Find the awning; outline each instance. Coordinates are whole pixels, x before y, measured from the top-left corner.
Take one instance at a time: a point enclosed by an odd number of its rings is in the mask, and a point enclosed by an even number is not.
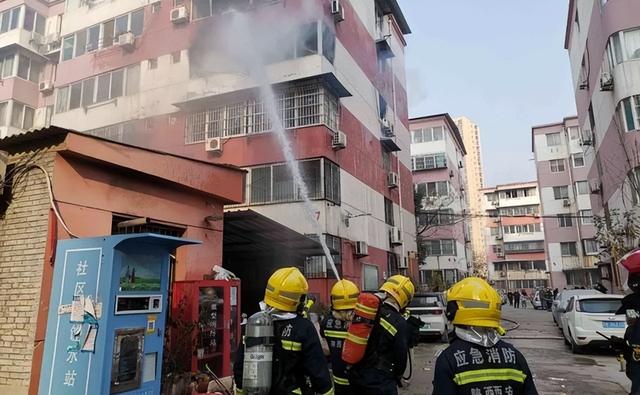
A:
[[[224,227],[223,246],[225,255],[237,254],[242,255],[252,255],[282,251],[302,256],[325,255],[320,243],[277,222],[263,215],[251,210],[224,212]],[[330,249],[331,254],[338,254],[338,251]]]

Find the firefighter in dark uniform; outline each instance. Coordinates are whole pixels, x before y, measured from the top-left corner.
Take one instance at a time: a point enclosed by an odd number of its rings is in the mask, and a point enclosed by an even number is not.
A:
[[[626,315],[627,325],[623,340],[615,336],[611,338],[614,348],[621,350],[626,364],[626,375],[631,381],[631,395],[640,395],[640,324],[638,320],[640,317],[640,272],[634,273],[629,273],[625,288],[632,292],[622,299],[622,304],[616,314],[622,314]]]
[[[304,394],[320,394],[329,395],[334,393],[331,377],[321,346],[318,334],[312,322],[302,316],[308,290],[308,283],[300,271],[294,267],[278,269],[269,279],[265,293],[264,303],[271,312],[274,322],[274,334],[275,338],[273,354],[272,379],[270,394],[275,395]],[[244,346],[240,345],[233,369],[236,386],[236,394],[245,394],[241,387],[242,381],[244,357]],[[310,384],[311,389],[307,383],[307,377]]]
[[[538,395],[532,376],[525,358],[514,346],[501,340],[500,336],[506,332],[500,327],[501,311],[501,296],[487,283],[478,277],[470,277],[460,281],[447,291],[447,317],[453,324],[455,329],[451,336],[450,346],[439,355],[436,361],[433,384],[433,395],[487,395]]]
[[[415,287],[409,278],[401,275],[393,275],[381,287],[378,295],[382,300],[376,320],[368,341],[363,359],[349,369],[349,380],[353,394],[382,395],[394,395],[398,394],[397,386],[401,384],[402,376],[406,368],[411,331],[407,322],[402,313],[413,297],[415,291]]]
[[[349,395],[351,392],[347,375],[347,364],[341,359],[343,344],[347,336],[348,326],[354,311],[359,293],[359,289],[353,282],[344,279],[339,281],[332,287],[331,294],[331,310],[321,323],[321,336],[327,340],[329,348],[331,365],[335,391],[336,395]]]

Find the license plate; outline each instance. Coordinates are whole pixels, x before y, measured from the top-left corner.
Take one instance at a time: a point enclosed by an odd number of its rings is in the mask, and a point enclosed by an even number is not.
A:
[[[603,327],[606,328],[623,328],[625,327],[625,323],[622,321],[603,321]]]

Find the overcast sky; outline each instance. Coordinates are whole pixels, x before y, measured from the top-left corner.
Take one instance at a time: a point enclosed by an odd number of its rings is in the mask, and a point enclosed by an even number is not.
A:
[[[531,147],[531,126],[561,121],[563,117],[576,114],[568,57],[564,47],[564,37],[568,0],[398,0],[413,32],[407,38],[407,79],[409,99],[409,111],[411,117],[447,112],[453,116],[466,115],[480,126],[485,185],[532,180],[536,178]]]

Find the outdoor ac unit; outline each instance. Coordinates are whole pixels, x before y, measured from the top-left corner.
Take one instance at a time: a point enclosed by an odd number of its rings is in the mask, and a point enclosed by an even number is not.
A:
[[[30,41],[33,45],[38,46],[40,46],[44,44],[45,42],[44,37],[38,33],[32,31]]]
[[[346,148],[347,142],[347,138],[346,134],[340,131],[338,131],[334,133],[332,141],[332,148],[335,150],[343,149]]]
[[[394,172],[389,172],[388,175],[388,186],[389,188],[393,188],[398,186],[398,174]]]
[[[400,229],[398,227],[392,226],[390,230],[390,243],[393,245],[400,245],[403,243],[402,240],[402,233]]]
[[[569,199],[564,199],[563,202],[563,207],[570,207],[571,205],[571,203]]]
[[[356,241],[355,246],[355,255],[358,256],[365,256],[369,255],[368,252],[368,246],[366,242],[362,241]]]
[[[206,151],[210,152],[221,153],[222,153],[223,149],[222,140],[220,137],[215,137],[213,138],[206,138]]]
[[[47,94],[52,92],[54,88],[54,85],[52,80],[44,80],[39,83],[39,92]]]
[[[134,48],[135,46],[135,37],[133,33],[131,32],[127,32],[120,34],[118,37],[118,45],[122,47],[123,49],[130,50]]]
[[[188,12],[186,6],[178,6],[180,7],[173,8],[170,13],[170,21],[175,24],[178,24],[187,22],[189,18]]]
[[[491,202],[494,207],[498,207],[499,205],[499,201],[497,200],[495,200]]]
[[[592,145],[593,141],[593,135],[591,131],[592,130],[583,130],[582,133],[582,139],[581,144],[587,146]]]
[[[501,240],[503,239],[503,235],[496,235],[496,240]]]
[[[344,8],[340,2],[339,0],[332,0],[331,5],[331,12],[334,18],[334,22],[339,22],[344,21]]]
[[[600,82],[600,87],[601,91],[609,91],[613,90],[614,86],[614,82],[613,77],[610,73],[606,72],[601,73]]]
[[[593,194],[599,193],[601,191],[602,185],[600,181],[601,180],[592,180],[589,182],[590,188],[590,192]]]
[[[401,269],[407,269],[408,267],[408,257],[403,257],[403,259],[399,260],[398,263],[398,268]]]
[[[386,118],[382,118],[380,122],[381,122],[382,131],[384,135],[384,136],[389,137],[393,136],[394,127],[393,122],[392,122]]]

